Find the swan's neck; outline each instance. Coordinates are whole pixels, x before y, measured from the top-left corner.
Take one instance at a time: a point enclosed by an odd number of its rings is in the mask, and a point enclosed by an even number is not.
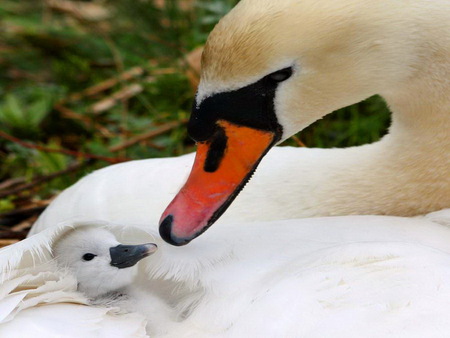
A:
[[[423,59],[422,68],[417,71],[414,76],[395,89],[382,94],[392,111],[392,123],[388,135],[378,142],[370,145],[335,151],[338,158],[333,156],[337,163],[326,169],[316,168],[324,174],[322,184],[326,187],[309,192],[316,197],[315,203],[322,205],[316,210],[312,209],[314,215],[330,214],[335,215],[352,213],[361,214],[417,215],[450,207],[450,49],[448,43],[450,36],[448,31],[441,32],[442,42],[426,43],[428,57]]]
[[[289,173],[296,182],[302,181],[290,196],[301,196],[293,202],[288,202],[289,217],[360,214],[417,215],[450,207],[450,35],[449,6],[443,6],[444,2],[440,1],[433,3],[428,2],[423,9],[428,9],[427,16],[420,10],[412,15],[417,31],[409,33],[415,35],[415,50],[418,58],[411,68],[410,77],[401,81],[381,94],[386,100],[392,112],[392,124],[387,135],[380,141],[373,144],[355,148],[323,150],[320,155],[306,156],[293,173]],[[288,186],[285,191],[293,191]]]
[[[392,124],[388,135],[378,142],[368,145],[343,149],[275,149],[272,160],[269,152],[267,161],[263,161],[251,182],[224,217],[232,217],[237,212],[242,220],[275,219],[317,216],[359,214],[417,215],[450,207],[450,57],[444,61],[435,59],[427,74],[410,81],[404,88],[395,92],[383,93],[393,113]],[[260,208],[261,202],[259,196],[261,189],[264,193],[264,208]],[[246,206],[244,210],[240,210],[239,204]]]
[[[330,177],[328,182],[322,182],[330,188],[320,189],[315,202],[323,205],[316,214],[373,214],[410,215],[421,214],[450,207],[450,94],[450,60],[445,67],[440,63],[435,72],[430,67],[430,72],[421,78],[415,78],[405,89],[384,95],[392,111],[392,123],[388,135],[378,142],[367,146],[343,149],[341,154],[337,153],[342,161],[333,170],[339,170],[339,173],[331,173],[329,169],[324,170],[325,177]]]
[[[425,148],[431,152],[428,158],[433,160],[431,154],[435,153],[446,155],[441,151],[444,149],[449,150],[450,137],[450,50],[447,54],[434,55],[434,57],[426,67],[427,71],[421,73],[421,75],[409,80],[407,85],[402,88],[392,92],[388,92],[383,94],[389,105],[393,113],[392,118],[392,125],[390,129],[390,136],[393,142],[398,145],[412,148],[411,150],[417,147],[421,149]],[[449,156],[442,158],[442,155],[433,158],[444,160]],[[410,151],[411,155],[416,152]]]
[[[422,145],[435,153],[440,153],[443,155],[435,157],[445,161],[448,157],[444,157],[443,149],[449,150],[450,134],[450,22],[447,18],[450,14],[450,7],[444,1],[440,0],[435,2],[426,2],[425,6],[418,10],[412,10],[416,13],[412,17],[416,26],[416,31],[411,33],[415,38],[418,45],[415,49],[415,53],[420,57],[412,68],[416,69],[406,81],[397,85],[395,90],[388,91],[382,94],[387,101],[393,113],[392,124],[390,134],[397,143],[410,146],[412,142]],[[430,153],[429,159],[433,159]],[[428,12],[424,16],[424,11]]]

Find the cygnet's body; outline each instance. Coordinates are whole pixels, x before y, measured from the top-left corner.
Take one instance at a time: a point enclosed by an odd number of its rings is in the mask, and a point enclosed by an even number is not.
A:
[[[128,245],[122,245],[109,230],[98,228],[82,228],[73,231],[62,238],[57,244],[54,249],[57,263],[59,267],[68,269],[77,281],[78,290],[84,293],[90,300],[91,304],[104,307],[116,307],[125,312],[136,312],[145,316],[147,320],[147,334],[163,334],[167,325],[173,318],[172,311],[168,305],[151,291],[143,286],[138,285],[138,274],[137,263],[142,259],[154,253],[157,249],[156,244]]]

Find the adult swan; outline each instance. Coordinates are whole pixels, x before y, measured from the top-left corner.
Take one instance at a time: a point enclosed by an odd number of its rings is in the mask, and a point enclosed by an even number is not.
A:
[[[450,27],[450,7],[447,0],[348,0],[342,1],[320,0],[242,0],[217,26],[210,36],[204,53],[202,78],[189,128],[190,133],[199,143],[197,158],[189,180],[162,217],[161,233],[165,240],[176,245],[185,244],[209,227],[228,207],[270,147],[330,112],[378,93],[387,100],[394,113],[390,133],[377,143],[346,149],[309,149],[275,148],[267,154],[250,183],[224,216],[221,222],[267,220],[318,216],[360,214],[416,215],[450,206]],[[185,181],[193,161],[192,154],[178,158],[135,161],[110,167],[91,174],[59,196],[33,227],[33,233],[74,216],[97,218],[122,223],[154,224],[160,214]]]
[[[188,128],[190,136],[198,142],[197,156],[188,180],[161,217],[160,234],[168,242],[175,245],[184,245],[202,233],[220,217],[247,182],[263,157],[272,146],[336,109],[357,102],[375,94],[382,94],[394,112],[389,134],[379,142],[368,146],[329,151],[332,160],[321,158],[306,172],[296,172],[299,181],[317,175],[316,184],[304,185],[303,198],[314,201],[312,215],[377,214],[413,215],[450,206],[450,7],[448,1],[362,0],[331,1],[327,0],[243,0],[218,24],[208,39],[203,56],[201,81]]]

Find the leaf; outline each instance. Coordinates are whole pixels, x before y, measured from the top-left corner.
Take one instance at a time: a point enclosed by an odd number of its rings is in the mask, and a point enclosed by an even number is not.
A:
[[[20,106],[19,102],[15,95],[11,94],[7,94],[5,98],[5,104],[1,107],[0,112],[0,120],[4,123],[8,125],[12,128],[23,128],[26,124],[24,117],[24,113]]]
[[[35,128],[39,127],[40,124],[50,112],[52,104],[52,101],[50,97],[46,96],[42,96],[42,98],[38,100],[37,100],[31,104],[30,105],[27,113],[31,126]]]

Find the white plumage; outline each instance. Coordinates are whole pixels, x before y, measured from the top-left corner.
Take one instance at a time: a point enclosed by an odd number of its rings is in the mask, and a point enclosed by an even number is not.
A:
[[[62,269],[67,269],[77,282],[77,289],[90,299],[90,304],[105,307],[116,307],[125,312],[137,312],[144,316],[147,322],[146,329],[147,333],[152,335],[165,333],[164,328],[175,320],[174,312],[163,299],[159,298],[150,288],[140,284],[137,279],[138,269],[137,262],[156,251],[156,246],[151,243],[132,246],[124,246],[118,242],[113,233],[107,229],[96,227],[84,227],[68,233],[61,237],[54,246],[54,253],[58,267]]]
[[[53,257],[51,248],[61,235],[75,227],[89,225],[103,226],[104,223],[86,222],[70,224],[66,223],[56,226],[28,239],[0,250],[0,337],[114,337],[146,337],[146,321],[142,315],[134,314],[118,314],[118,308],[108,308],[87,306],[90,302],[83,294],[77,291],[77,280],[67,270],[59,269]]]
[[[43,268],[51,263],[48,248],[56,235],[65,229],[59,222],[82,217],[127,225],[126,239],[148,231],[161,249],[141,265],[138,275],[138,286],[146,286],[175,311],[178,321],[161,323],[157,336],[180,337],[385,337],[441,337],[450,333],[450,210],[445,210],[421,219],[374,216],[353,216],[307,219],[291,219],[297,217],[374,213],[414,215],[449,207],[449,99],[448,95],[450,67],[448,5],[445,0],[427,1],[350,0],[342,1],[282,1],[242,0],[233,12],[221,22],[210,40],[197,105],[208,96],[244,87],[294,61],[293,77],[278,87],[274,104],[276,119],[283,128],[283,139],[331,111],[378,93],[385,97],[394,111],[392,126],[388,135],[375,144],[347,149],[322,150],[275,148],[265,157],[252,180],[221,221],[186,247],[176,248],[162,242],[157,233],[157,221],[164,207],[177,192],[185,180],[193,160],[192,155],[171,159],[138,161],[111,167],[90,175],[62,193],[35,224],[32,233],[43,232],[0,252],[0,265],[4,282],[0,289],[1,329],[24,328],[27,321],[44,326],[43,331],[59,328],[49,320],[33,320],[36,302],[21,302],[37,293],[39,303],[50,301],[41,314],[51,318],[52,309],[58,310],[57,315],[80,330],[105,331],[114,323],[123,337],[136,335],[146,325],[143,316],[136,314],[120,315],[121,321],[111,321],[113,310],[66,304],[69,300],[85,305],[87,300],[75,292],[74,281],[58,270]],[[26,286],[21,278],[28,279],[36,274],[43,289]],[[18,269],[32,266],[31,252],[37,252],[37,266],[32,273]],[[84,314],[95,310],[96,324],[86,324]],[[73,307],[87,309],[74,318]]]
[[[447,319],[450,308],[450,230],[445,224],[450,218],[450,209],[422,218],[408,218],[373,216],[352,216],[280,221],[257,224],[231,224],[214,228],[182,250],[161,241],[156,235],[147,239],[155,239],[160,249],[155,254],[141,262],[138,283],[147,287],[158,297],[166,300],[177,315],[178,320],[161,323],[159,336],[176,337],[274,337],[321,337],[325,336],[342,337],[354,336],[373,337],[385,336],[398,337],[439,337],[450,331],[450,323]],[[50,244],[50,230],[57,235],[67,226],[61,225],[0,251],[1,270],[15,271],[32,261],[17,259],[17,253],[44,248]],[[73,298],[84,304],[79,295],[69,297],[77,286],[73,285],[53,301],[58,304],[44,306],[46,319],[37,321],[30,315],[35,314],[34,306],[18,312],[14,320],[0,326],[0,331],[17,324],[25,328],[27,322],[51,327],[52,305],[58,316],[64,317],[64,308],[81,305],[65,304]],[[125,325],[130,330],[134,324],[135,330],[145,324],[137,320],[138,315],[122,314],[116,324]],[[134,239],[145,236],[148,224],[140,224],[141,229],[129,227],[116,232]],[[4,314],[6,306],[19,292],[5,289],[6,283],[2,283],[0,308]],[[82,310],[79,319],[68,309],[66,320],[76,326],[86,326]],[[113,315],[106,310],[87,307],[86,311],[98,311],[105,320],[105,328]],[[158,315],[158,304],[148,306]],[[8,274],[3,274],[9,281],[18,279]],[[46,263],[49,257],[36,261]]]

